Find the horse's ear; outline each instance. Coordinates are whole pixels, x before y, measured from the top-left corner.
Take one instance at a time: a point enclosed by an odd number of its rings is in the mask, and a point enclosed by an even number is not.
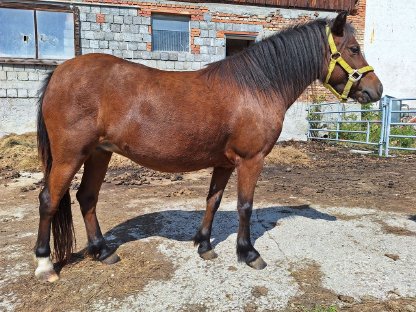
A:
[[[342,37],[344,32],[344,28],[346,23],[348,13],[347,11],[343,11],[339,13],[335,19],[331,28],[332,33],[337,36]]]

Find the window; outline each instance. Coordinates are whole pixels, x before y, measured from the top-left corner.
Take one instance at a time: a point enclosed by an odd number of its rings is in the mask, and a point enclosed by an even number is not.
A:
[[[189,22],[190,18],[187,16],[161,15],[155,14],[152,17],[152,47],[153,51],[189,51]]]
[[[255,43],[255,37],[247,36],[230,35],[226,35],[226,55],[227,57],[238,53],[247,48],[251,45]]]
[[[74,57],[79,51],[76,38],[74,18],[75,14],[74,10],[66,9],[53,10],[53,8],[32,8],[27,5],[18,7],[0,7],[0,62],[22,63],[54,63]]]
[[[3,57],[32,58],[36,57],[34,23],[33,25],[34,17],[34,11],[8,9],[0,8],[0,56]]]

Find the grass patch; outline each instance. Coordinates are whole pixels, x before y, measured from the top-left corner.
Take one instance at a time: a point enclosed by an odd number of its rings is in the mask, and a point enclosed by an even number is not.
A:
[[[330,305],[332,306],[327,307],[321,306],[317,306],[311,309],[304,309],[304,312],[336,312],[338,311],[336,306]]]

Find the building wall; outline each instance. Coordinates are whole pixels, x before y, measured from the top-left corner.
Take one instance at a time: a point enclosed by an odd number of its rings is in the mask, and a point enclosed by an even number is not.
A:
[[[385,94],[400,98],[409,97],[416,98],[416,42],[415,38],[416,28],[416,1],[392,0],[367,0],[367,10],[365,32],[365,51],[366,57],[370,64],[374,67],[376,72],[383,84]]]
[[[246,34],[256,36],[259,31],[270,30],[275,31],[291,25],[317,18],[334,17],[336,13],[310,11],[306,10],[284,9],[224,4],[192,4],[168,1],[148,2],[126,1],[119,5],[102,5],[94,1],[85,1],[85,4],[77,5],[80,11],[81,45],[82,54],[97,52],[111,54],[160,69],[177,70],[197,70],[211,62],[219,60],[225,57],[225,34]],[[28,65],[12,65],[0,64],[0,135],[13,132],[20,133],[35,130],[37,92],[47,72],[53,70],[54,66]],[[151,13],[185,14],[190,16],[191,47],[189,52],[156,52],[151,49]],[[302,109],[293,108],[291,113],[299,125],[302,120],[302,133],[306,132],[306,112]],[[358,31],[359,35],[363,36],[363,29],[359,24]],[[283,134],[283,137],[290,138],[290,134]],[[322,89],[318,89],[318,93],[325,93]],[[294,137],[299,139],[299,134]]]
[[[35,131],[37,107],[38,93],[41,86],[41,82],[46,78],[48,72],[54,69],[56,66],[32,65],[22,65],[0,64],[0,136],[10,133],[22,133],[31,131]]]

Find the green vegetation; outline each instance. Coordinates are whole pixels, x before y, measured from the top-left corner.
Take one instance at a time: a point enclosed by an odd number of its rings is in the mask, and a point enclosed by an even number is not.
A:
[[[321,111],[319,106],[310,106],[307,118],[310,122],[309,127],[312,129],[318,129],[320,128],[322,115],[320,114],[314,114]],[[310,135],[313,137],[319,137],[319,132],[321,131],[310,131]]]
[[[304,312],[337,312],[337,307],[332,305],[328,307],[318,306],[317,306],[311,309],[304,309]]]
[[[390,138],[390,146],[398,146],[408,148],[415,148],[416,146],[416,139],[408,138],[396,138],[392,137],[394,138]],[[399,127],[395,127],[391,129],[391,134],[394,135],[408,135],[415,136],[416,134],[416,130],[414,126],[401,126]]]

